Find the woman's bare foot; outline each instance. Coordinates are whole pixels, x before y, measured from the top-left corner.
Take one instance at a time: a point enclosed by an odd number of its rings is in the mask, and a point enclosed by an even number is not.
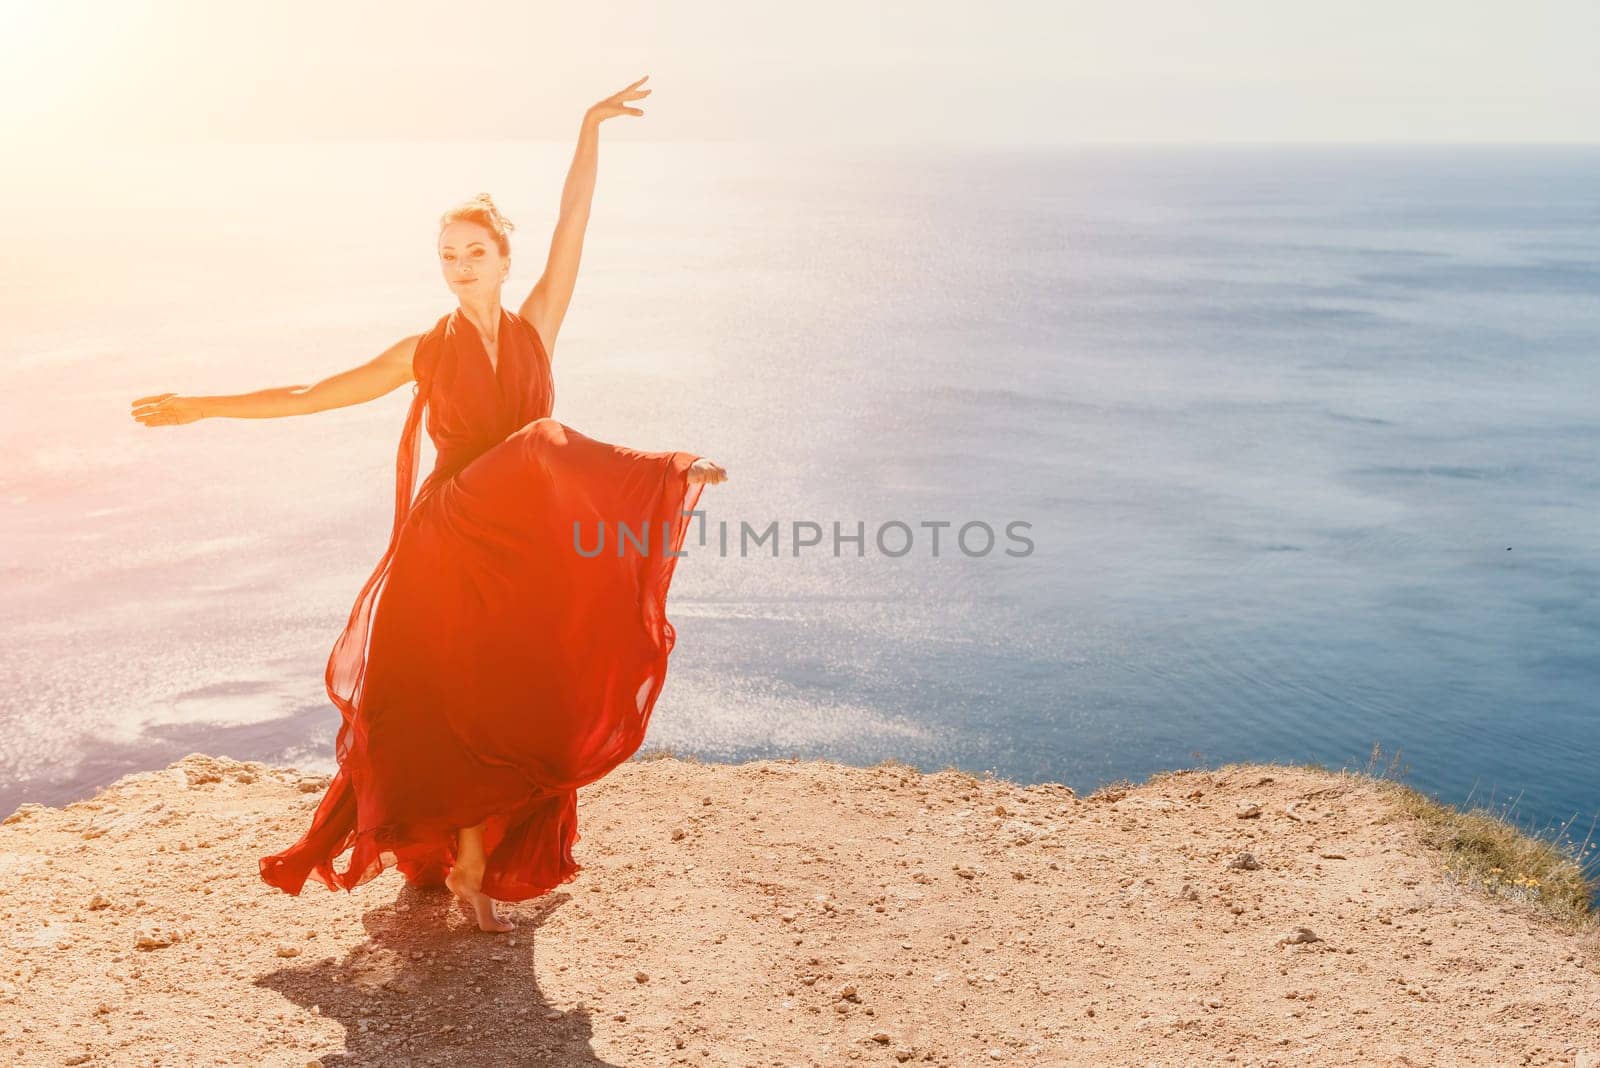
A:
[[[499,916],[493,900],[481,892],[483,871],[469,872],[455,865],[446,877],[445,882],[448,888],[461,900],[472,907],[480,929],[487,932],[509,932],[515,928],[515,924]]]
[[[727,477],[727,471],[714,461],[704,458],[696,460],[694,464],[688,469],[688,482],[692,484],[701,483],[714,484],[726,481]]]

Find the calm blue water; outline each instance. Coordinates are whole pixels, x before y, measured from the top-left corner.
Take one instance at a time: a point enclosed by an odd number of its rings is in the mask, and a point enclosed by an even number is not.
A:
[[[711,537],[680,563],[670,608],[680,641],[647,743],[721,760],[795,754],[869,763],[886,757],[1090,788],[1170,767],[1261,759],[1361,766],[1375,743],[1410,767],[1405,780],[1447,801],[1509,802],[1530,829],[1572,820],[1579,840],[1600,813],[1600,431],[1600,149],[1106,149],[1031,153],[837,152],[765,146],[608,144],[581,281],[556,353],[557,417],[598,438],[713,455],[733,476],[704,495]],[[201,751],[328,769],[337,714],[322,692],[323,660],[388,532],[394,444],[409,392],[313,417],[144,429],[127,416],[131,398],[150,392],[222,393],[310,381],[368,358],[452,307],[431,255],[434,218],[453,200],[487,188],[520,225],[508,304],[520,300],[542,258],[569,148],[513,146],[261,146],[122,154],[102,168],[23,174],[3,220],[24,251],[5,271],[0,491],[4,577],[0,808],[81,798],[121,774]],[[739,522],[780,524],[781,557],[738,554]],[[995,551],[970,558],[953,547],[954,528],[977,520],[998,531]],[[891,559],[872,543],[879,524],[912,527],[913,551]],[[832,523],[868,531],[864,557],[831,555]],[[791,556],[789,525],[819,522],[825,544]],[[1030,523],[1031,556],[1005,557],[1010,521]],[[75,212],[39,211],[20,195],[83,198]],[[920,523],[948,520],[936,559]]]

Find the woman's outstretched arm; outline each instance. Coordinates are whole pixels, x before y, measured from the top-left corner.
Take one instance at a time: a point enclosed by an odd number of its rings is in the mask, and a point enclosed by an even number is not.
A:
[[[533,325],[548,355],[553,356],[555,340],[573,294],[596,181],[598,150],[598,128],[601,121],[620,115],[642,116],[642,110],[626,103],[647,96],[652,90],[639,88],[649,75],[591,106],[584,115],[575,155],[564,185],[559,213],[544,272],[520,307],[519,315]]]
[[[388,393],[414,378],[413,358],[420,335],[412,335],[394,344],[372,360],[309,385],[275,387],[243,394],[208,396],[182,396],[170,393],[141,397],[132,402],[132,416],[145,426],[178,425],[209,417],[273,418],[307,414],[367,402]]]

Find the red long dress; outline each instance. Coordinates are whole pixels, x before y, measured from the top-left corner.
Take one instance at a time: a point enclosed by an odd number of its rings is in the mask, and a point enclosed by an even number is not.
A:
[[[414,885],[440,885],[455,861],[456,829],[486,821],[484,893],[505,902],[532,898],[576,877],[576,789],[599,778],[637,751],[665,677],[676,633],[664,613],[668,587],[702,484],[689,484],[686,472],[699,456],[686,452],[643,452],[591,439],[549,417],[555,396],[549,358],[531,323],[503,309],[496,366],[460,308],[440,319],[415,348],[416,387],[398,448],[394,525],[388,546],[363,588],[327,663],[326,690],[343,717],[336,741],[338,768],[303,839],[259,863],[264,881],[297,895],[310,874],[332,889],[354,889],[395,863]],[[437,454],[435,467],[411,499],[423,410]],[[333,864],[346,849],[354,849],[344,872]]]

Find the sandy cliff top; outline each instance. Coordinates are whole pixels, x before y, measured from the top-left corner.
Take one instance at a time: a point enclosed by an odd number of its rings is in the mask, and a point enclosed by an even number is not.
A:
[[[510,936],[480,933],[447,891],[411,889],[394,870],[348,895],[312,881],[294,898],[259,881],[257,858],[292,843],[306,827],[326,778],[195,754],[162,771],[126,777],[89,800],[59,808],[23,806],[0,827],[0,1061],[39,1065],[204,1064],[700,1065],[1537,1064],[1600,1066],[1600,935],[1562,928],[1518,903],[1458,885],[1375,779],[1272,764],[1183,772],[1083,799],[1062,785],[1023,786],[956,773],[785,760],[725,766],[666,759],[631,761],[580,794],[579,878],[538,900],[502,907],[520,926]],[[1259,866],[1230,867],[1242,850]]]

